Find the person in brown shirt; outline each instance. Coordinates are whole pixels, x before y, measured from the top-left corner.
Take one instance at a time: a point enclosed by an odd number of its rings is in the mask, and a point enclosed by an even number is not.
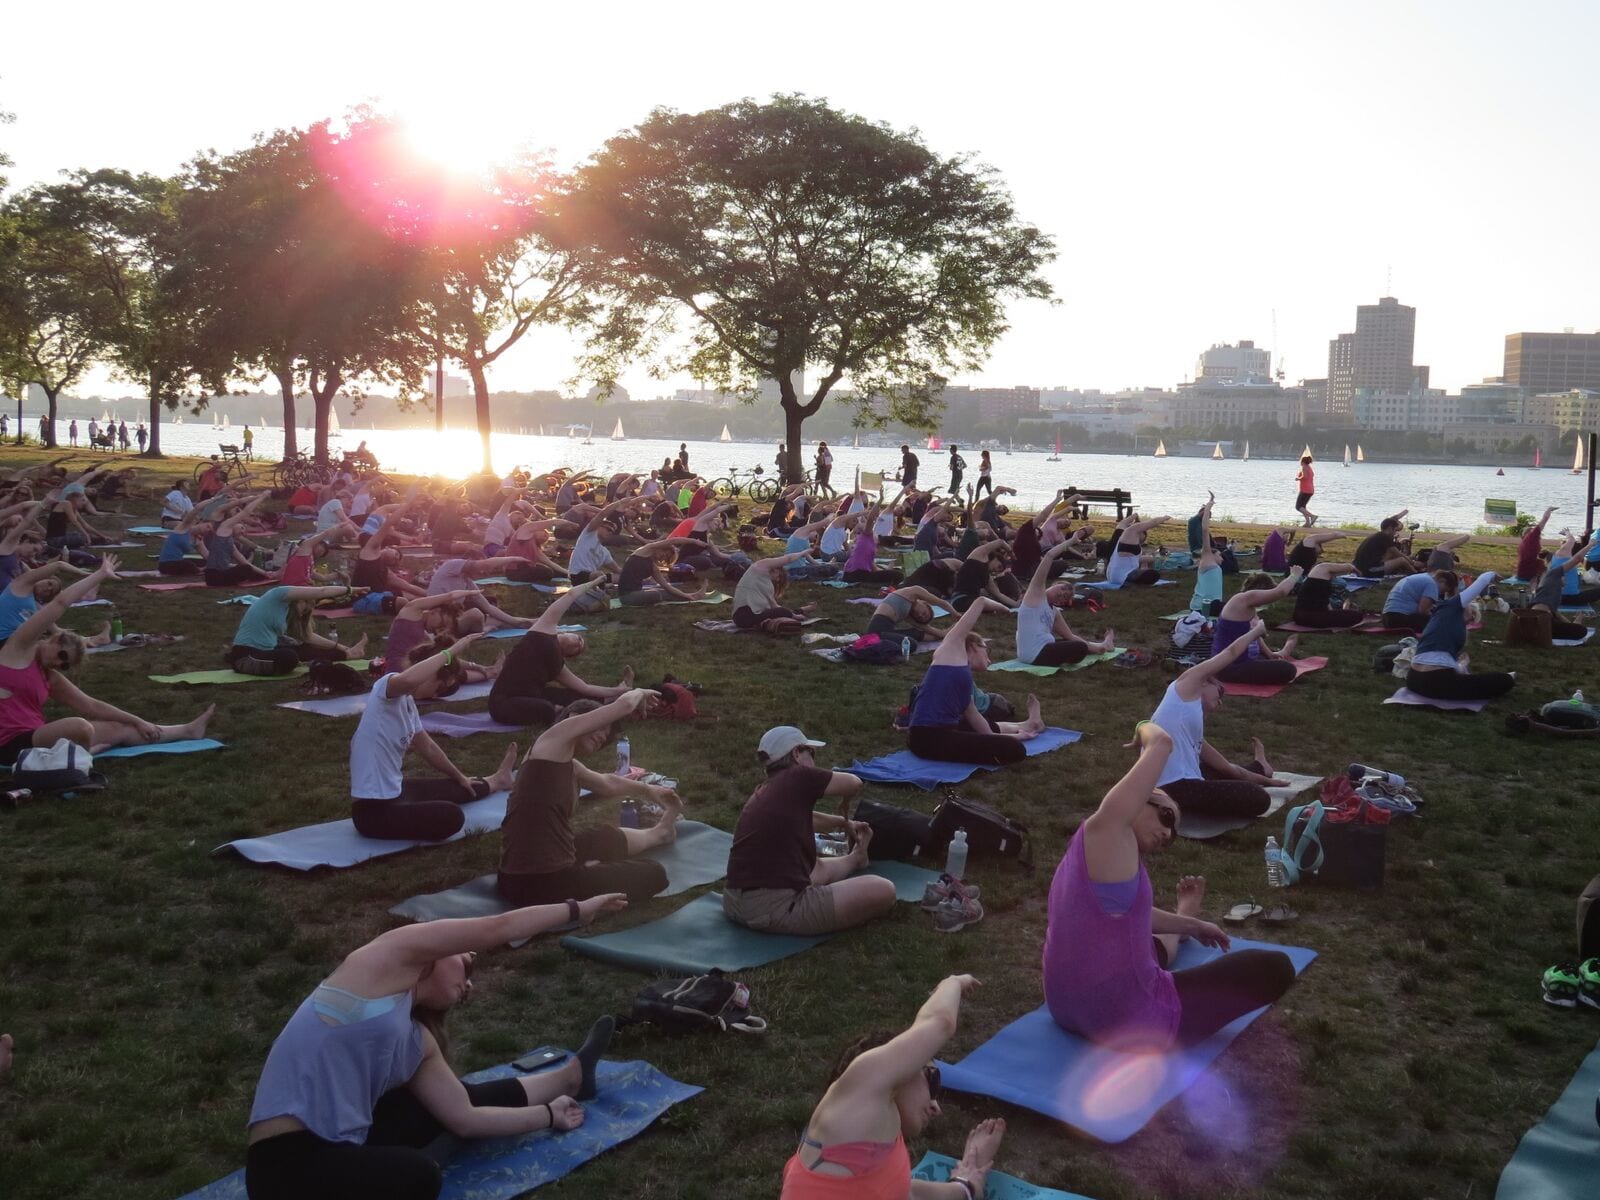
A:
[[[746,802],[736,827],[723,897],[725,914],[735,923],[762,932],[815,935],[855,926],[888,913],[896,898],[893,883],[879,876],[850,877],[868,865],[867,849],[873,832],[865,823],[814,811],[817,801],[825,797],[842,797],[846,804],[860,790],[861,780],[855,775],[816,767],[812,748],[824,746],[791,725],[770,729],[761,740],[757,755],[766,766],[767,777]],[[818,860],[814,833],[848,828],[854,845],[849,855]]]
[[[645,900],[666,888],[669,879],[659,863],[637,857],[652,848],[674,842],[682,804],[675,790],[589,769],[576,756],[595,753],[612,740],[617,725],[658,695],[643,688],[631,690],[607,703],[581,699],[564,711],[568,714],[539,736],[522,762],[511,791],[502,828],[502,854],[497,886],[501,896],[518,906],[582,899],[611,892],[626,894],[630,900]],[[580,787],[599,797],[636,797],[653,801],[665,809],[657,824],[645,830],[604,825],[573,831],[572,820]]]

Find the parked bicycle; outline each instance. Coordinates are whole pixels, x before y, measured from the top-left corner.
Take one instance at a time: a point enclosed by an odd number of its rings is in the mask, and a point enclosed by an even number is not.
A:
[[[728,476],[713,480],[711,484],[712,494],[719,500],[737,499],[742,495],[747,495],[753,500],[759,503],[771,502],[779,493],[779,483],[774,479],[765,477],[764,467],[758,464],[750,472],[742,472],[737,468],[731,468]]]
[[[317,487],[332,481],[335,473],[333,467],[318,465],[313,458],[300,451],[285,458],[273,468],[272,479],[274,488],[296,490],[303,486]]]
[[[210,456],[209,461],[198,465],[192,474],[196,485],[200,484],[203,476],[214,466],[219,470],[225,486],[244,486],[256,477],[250,470],[238,445],[228,444],[219,444],[219,453]]]

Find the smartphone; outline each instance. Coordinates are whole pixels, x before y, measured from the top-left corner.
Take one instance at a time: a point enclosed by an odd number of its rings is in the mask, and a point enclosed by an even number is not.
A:
[[[511,1066],[522,1072],[533,1072],[564,1060],[570,1055],[564,1050],[548,1048],[532,1052],[512,1061]]]

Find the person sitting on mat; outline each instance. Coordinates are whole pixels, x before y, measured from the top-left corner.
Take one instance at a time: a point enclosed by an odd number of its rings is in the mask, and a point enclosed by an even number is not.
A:
[[[574,583],[581,583],[593,576],[603,575],[613,577],[621,572],[606,544],[620,537],[622,522],[631,514],[641,511],[650,505],[648,498],[637,497],[614,501],[595,511],[585,522],[575,541],[569,557],[569,575]]]
[[[1412,574],[1396,583],[1385,598],[1381,618],[1384,628],[1408,630],[1415,633],[1422,633],[1434,608],[1446,590],[1452,596],[1459,585],[1457,575],[1452,571],[1430,571]]]
[[[933,656],[933,660],[915,694],[910,713],[907,744],[912,753],[931,760],[998,766],[1026,758],[1025,743],[1046,729],[1036,695],[1028,695],[1028,717],[1025,722],[999,721],[980,712],[974,700],[974,671],[988,669],[990,659],[986,640],[974,628],[978,617],[985,611],[1009,613],[1008,607],[986,597],[978,597],[946,634]]]
[[[1292,567],[1285,579],[1275,584],[1269,577],[1258,573],[1246,579],[1242,589],[1227,600],[1213,627],[1212,657],[1220,656],[1248,632],[1253,632],[1242,655],[1235,655],[1220,673],[1220,678],[1227,682],[1263,685],[1292,683],[1298,673],[1292,660],[1298,637],[1290,635],[1280,651],[1273,651],[1258,631],[1265,628],[1257,618],[1258,610],[1290,594],[1303,576],[1300,568]]]
[[[813,554],[813,550],[808,546],[804,549],[753,562],[739,579],[733,598],[733,620],[740,629],[758,629],[767,634],[782,635],[797,633],[802,627],[803,620],[813,612],[816,606],[812,604],[791,609],[780,606],[778,602],[787,587],[788,579],[787,568],[792,564]]]
[[[585,652],[588,644],[582,634],[558,632],[562,619],[574,603],[600,588],[603,582],[597,578],[575,586],[555,599],[536,620],[527,634],[517,640],[497,675],[489,696],[488,711],[495,721],[503,724],[545,726],[555,722],[559,710],[582,698],[610,703],[633,689],[633,668],[625,668],[618,686],[593,685],[580,678],[567,663]]]
[[[1008,610],[1016,608],[1016,602],[1002,591],[996,580],[1010,569],[1010,550],[1005,540],[995,539],[973,549],[965,558],[958,569],[950,604],[958,612],[964,612],[978,597],[988,597]]]
[[[1079,825],[1054,876],[1048,898],[1048,924],[1042,957],[1045,997],[1051,1017],[1062,1029],[1119,1051],[1157,1052],[1202,1041],[1240,1016],[1279,999],[1294,982],[1295,972],[1289,956],[1273,949],[1235,950],[1201,966],[1172,971],[1182,937],[1227,950],[1231,941],[1221,928],[1199,917],[1205,891],[1203,878],[1191,875],[1180,882],[1175,912],[1156,910],[1144,858],[1172,842],[1179,820],[1178,806],[1158,785],[1175,742],[1156,722],[1141,722],[1134,734],[1140,757],[1126,775],[1107,793],[1098,809]]]
[[[1471,541],[1472,534],[1459,534],[1443,540],[1429,550],[1423,569],[1428,571],[1439,570],[1455,570],[1459,563],[1459,555],[1455,554],[1459,548]]]
[[[196,719],[182,725],[158,725],[91,696],[70,682],[66,673],[82,661],[87,642],[78,634],[57,628],[56,623],[73,603],[88,596],[105,581],[115,578],[119,560],[108,553],[93,572],[67,586],[31,616],[0,646],[0,765],[13,766],[22,752],[33,747],[47,747],[65,738],[95,753],[116,747],[189,740],[203,737],[216,705],[208,706]],[[80,715],[46,722],[43,710],[47,699],[66,705]]]
[[[1584,563],[1587,554],[1600,546],[1600,529],[1597,529],[1584,547],[1575,550],[1573,537],[1569,532],[1559,552],[1550,560],[1553,564],[1559,559],[1560,563],[1544,570],[1529,602],[1529,608],[1542,609],[1550,613],[1552,638],[1559,640],[1583,640],[1588,628],[1580,623],[1561,619],[1560,608],[1565,603],[1564,592],[1570,579],[1574,579]]]
[[[309,535],[297,542],[285,560],[280,581],[291,586],[309,586],[313,584],[316,565],[328,556],[342,531],[336,527]]]
[[[677,559],[680,547],[691,551],[704,551],[705,542],[692,538],[668,538],[645,543],[633,551],[623,565],[618,581],[618,597],[622,604],[629,606],[647,606],[672,601],[691,602],[699,600],[706,594],[703,588],[685,591],[673,585],[667,574]]]
[[[417,598],[428,594],[427,590],[400,575],[398,569],[402,560],[401,550],[388,544],[399,532],[396,518],[390,516],[375,532],[365,539],[352,566],[351,582],[355,586],[378,592],[386,591],[400,596]],[[376,511],[380,513],[390,510],[403,512],[406,505],[390,505]]]
[[[524,559],[503,556],[501,557],[470,560],[461,558],[445,560],[436,567],[429,580],[428,594],[435,595],[446,592],[465,592],[469,594],[462,607],[476,610],[497,627],[510,628],[530,628],[534,619],[514,616],[494,605],[480,589],[476,580],[502,575]]]
[[[510,911],[493,917],[435,920],[389,930],[347,956],[293,1013],[267,1055],[249,1117],[245,1191],[250,1200],[303,1200],[334,1195],[344,1200],[434,1200],[441,1190],[440,1158],[449,1150],[448,1138],[507,1138],[544,1129],[571,1130],[584,1124],[582,1102],[596,1096],[595,1069],[616,1027],[609,1015],[596,1020],[577,1054],[556,1069],[478,1083],[463,1083],[449,1064],[445,1015],[472,993],[475,956],[498,946],[589,924],[600,914],[624,910],[627,898],[613,894]]]
[[[874,1033],[857,1039],[838,1058],[828,1088],[810,1117],[795,1154],[785,1164],[781,1200],[842,1200],[846,1197],[893,1197],[897,1200],[984,1200],[987,1180],[1006,1128],[1003,1118],[989,1118],[970,1131],[963,1154],[945,1182],[914,1180],[905,1138],[919,1136],[940,1112],[940,1072],[932,1059],[956,1032],[962,997],[979,983],[971,975],[952,975],[941,981],[919,1011],[912,1025],[900,1034]]]
[[[291,674],[300,664],[316,661],[338,662],[365,657],[367,634],[348,646],[317,635],[309,628],[310,608],[317,600],[342,598],[351,595],[343,586],[307,587],[275,586],[257,595],[241,620],[225,659],[232,669],[243,674],[266,676]],[[297,618],[304,637],[291,637],[289,627],[294,618],[290,608],[300,606],[306,610]]]
[[[1080,663],[1089,655],[1108,652],[1115,647],[1115,631],[1108,628],[1099,641],[1088,641],[1073,633],[1054,603],[1071,595],[1071,585],[1047,586],[1050,571],[1056,560],[1067,550],[1069,543],[1062,541],[1045,553],[1039,562],[1016,613],[1017,658],[1023,662],[1039,666],[1059,666]]]
[[[475,611],[463,613],[461,606],[468,602],[473,594],[470,590],[441,593],[408,600],[397,609],[391,622],[383,653],[384,662],[399,664],[418,646],[435,641],[441,635],[452,641],[465,633],[482,633],[481,615]]]
[[[1515,673],[1495,672],[1472,673],[1468,671],[1468,658],[1464,651],[1467,639],[1465,606],[1473,602],[1494,583],[1497,577],[1493,571],[1485,571],[1464,589],[1442,598],[1435,606],[1419,639],[1404,683],[1408,689],[1428,698],[1465,701],[1494,699],[1509,692],[1515,685]]]
[[[1541,556],[1541,542],[1548,520],[1559,509],[1553,506],[1547,508],[1539,520],[1523,534],[1518,544],[1516,575],[1521,580],[1531,584],[1537,582],[1544,568],[1544,562]]]
[[[1287,782],[1276,777],[1260,738],[1252,738],[1253,760],[1247,765],[1233,765],[1204,739],[1205,714],[1218,708],[1225,692],[1218,677],[1232,660],[1244,653],[1250,637],[1249,633],[1234,642],[1227,652],[1186,669],[1167,689],[1151,719],[1169,734],[1173,745],[1157,783],[1184,811],[1202,815],[1235,818],[1253,818],[1267,812],[1271,800],[1265,788],[1283,786]],[[1258,621],[1254,634],[1265,627]]]
[[[868,848],[873,832],[865,823],[814,811],[819,799],[838,798],[844,814],[863,783],[856,775],[816,767],[812,749],[824,746],[791,725],[768,729],[759,742],[757,753],[767,777],[747,799],[736,824],[723,895],[723,911],[732,922],[759,932],[811,936],[853,927],[889,913],[896,900],[893,882],[876,874],[853,877],[868,866]],[[848,855],[819,859],[814,833],[847,830],[853,845]]]
[[[936,608],[941,607],[944,602],[942,598],[920,587],[907,585],[892,591],[876,605],[865,632],[891,642],[909,639],[914,645],[942,640],[943,633],[931,626]]]
[[[877,504],[861,515],[861,526],[843,566],[841,578],[848,583],[882,586],[896,586],[904,579],[903,572],[895,568],[878,568],[875,562],[880,538],[878,531],[883,523],[885,513],[882,504]],[[892,529],[892,512],[888,517]]]
[[[1058,492],[1048,504],[1019,526],[1011,542],[1015,571],[1019,578],[1030,578],[1037,567],[1045,547],[1046,527],[1054,529],[1058,509],[1065,505],[1070,512],[1073,497]]]
[[[1295,595],[1293,623],[1323,629],[1338,629],[1354,627],[1366,621],[1372,615],[1354,604],[1348,597],[1341,606],[1334,606],[1333,595],[1335,577],[1353,574],[1356,570],[1353,563],[1319,563],[1308,572]]]
[[[422,726],[416,703],[448,695],[459,685],[464,669],[458,657],[481,636],[472,633],[436,654],[429,645],[419,647],[374,684],[351,743],[350,768],[353,825],[360,835],[371,838],[434,841],[445,840],[460,831],[466,822],[460,806],[512,787],[517,746],[510,743],[494,775],[470,778],[457,768]],[[404,756],[411,750],[446,778],[438,779],[404,778]]]
[[[1153,569],[1154,556],[1144,553],[1144,542],[1149,530],[1170,521],[1170,517],[1163,516],[1148,520],[1139,520],[1131,515],[1117,524],[1114,534],[1114,544],[1106,564],[1106,578],[1109,583],[1130,586],[1151,586],[1159,581],[1159,573]]]
[[[639,857],[649,850],[674,843],[683,804],[674,790],[611,773],[594,772],[577,757],[594,754],[611,742],[621,722],[660,696],[651,690],[637,687],[604,704],[590,699],[578,700],[563,710],[556,722],[540,734],[519,767],[502,828],[502,851],[496,887],[500,895],[513,904],[549,903],[560,897],[582,898],[609,891],[623,892],[632,900],[646,900],[668,887],[668,875],[659,862]],[[598,797],[634,797],[657,804],[664,811],[650,828],[623,828],[606,822],[574,833],[572,819],[581,788]]]
[[[256,508],[267,499],[268,493],[262,492],[225,517],[221,519],[210,536],[204,574],[206,585],[210,587],[232,587],[269,580],[273,577],[268,573],[257,569],[236,545],[242,527],[248,524]]]
[[[1407,510],[1381,520],[1379,531],[1365,537],[1355,551],[1352,560],[1362,577],[1377,578],[1392,575],[1410,575],[1420,569],[1401,544],[1399,536]]]
[[[60,593],[62,586],[59,576],[68,574],[81,577],[88,573],[62,559],[53,559],[40,566],[22,571],[0,590],[0,644],[20,628],[25,621]],[[101,632],[85,639],[86,647],[107,645],[110,640],[111,627],[108,621]]]
[[[1308,573],[1320,560],[1323,546],[1328,542],[1352,536],[1349,532],[1337,529],[1324,529],[1305,532],[1298,543],[1288,551],[1285,569],[1297,566]],[[1264,555],[1263,564],[1263,571],[1272,570],[1267,566]]]
[[[1570,565],[1584,566],[1600,548],[1592,538],[1584,550],[1568,552],[1563,548],[1558,549],[1550,558],[1547,570],[1561,572],[1564,582],[1561,598],[1562,605],[1574,608],[1592,606],[1600,597],[1600,588],[1581,588],[1579,573],[1565,569]],[[1575,540],[1569,530],[1563,530],[1564,538]]]

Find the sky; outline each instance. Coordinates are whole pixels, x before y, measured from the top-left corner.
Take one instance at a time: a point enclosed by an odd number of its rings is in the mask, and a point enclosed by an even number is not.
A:
[[[425,128],[455,160],[490,159],[521,142],[549,149],[558,165],[572,166],[657,106],[693,111],[778,92],[801,92],[920,135],[939,153],[967,153],[999,170],[1022,216],[1055,236],[1060,258],[1047,270],[1061,303],[1017,302],[984,370],[956,382],[1111,389],[1179,383],[1209,344],[1247,339],[1274,348],[1290,381],[1326,375],[1327,340],[1354,327],[1354,308],[1389,293],[1418,309],[1415,361],[1432,365],[1432,385],[1452,389],[1500,373],[1505,334],[1519,330],[1600,330],[1600,247],[1591,209],[1600,184],[1600,91],[1592,83],[1592,47],[1600,41],[1600,4],[1530,0],[1515,6],[1466,0],[1265,0],[1261,2],[970,4],[813,0],[802,6],[709,2],[557,6],[465,0],[430,7],[279,0],[264,6],[75,3],[69,30],[49,5],[15,5],[4,23],[12,48],[55,46],[0,58],[0,106],[18,117],[0,130],[15,188],[82,166],[172,172],[200,148],[239,149],[257,132],[304,124],[371,102]],[[490,382],[499,391],[557,386],[572,373],[567,335],[547,331],[528,338],[496,366]],[[654,381],[641,371],[623,377],[636,398],[690,383]]]

